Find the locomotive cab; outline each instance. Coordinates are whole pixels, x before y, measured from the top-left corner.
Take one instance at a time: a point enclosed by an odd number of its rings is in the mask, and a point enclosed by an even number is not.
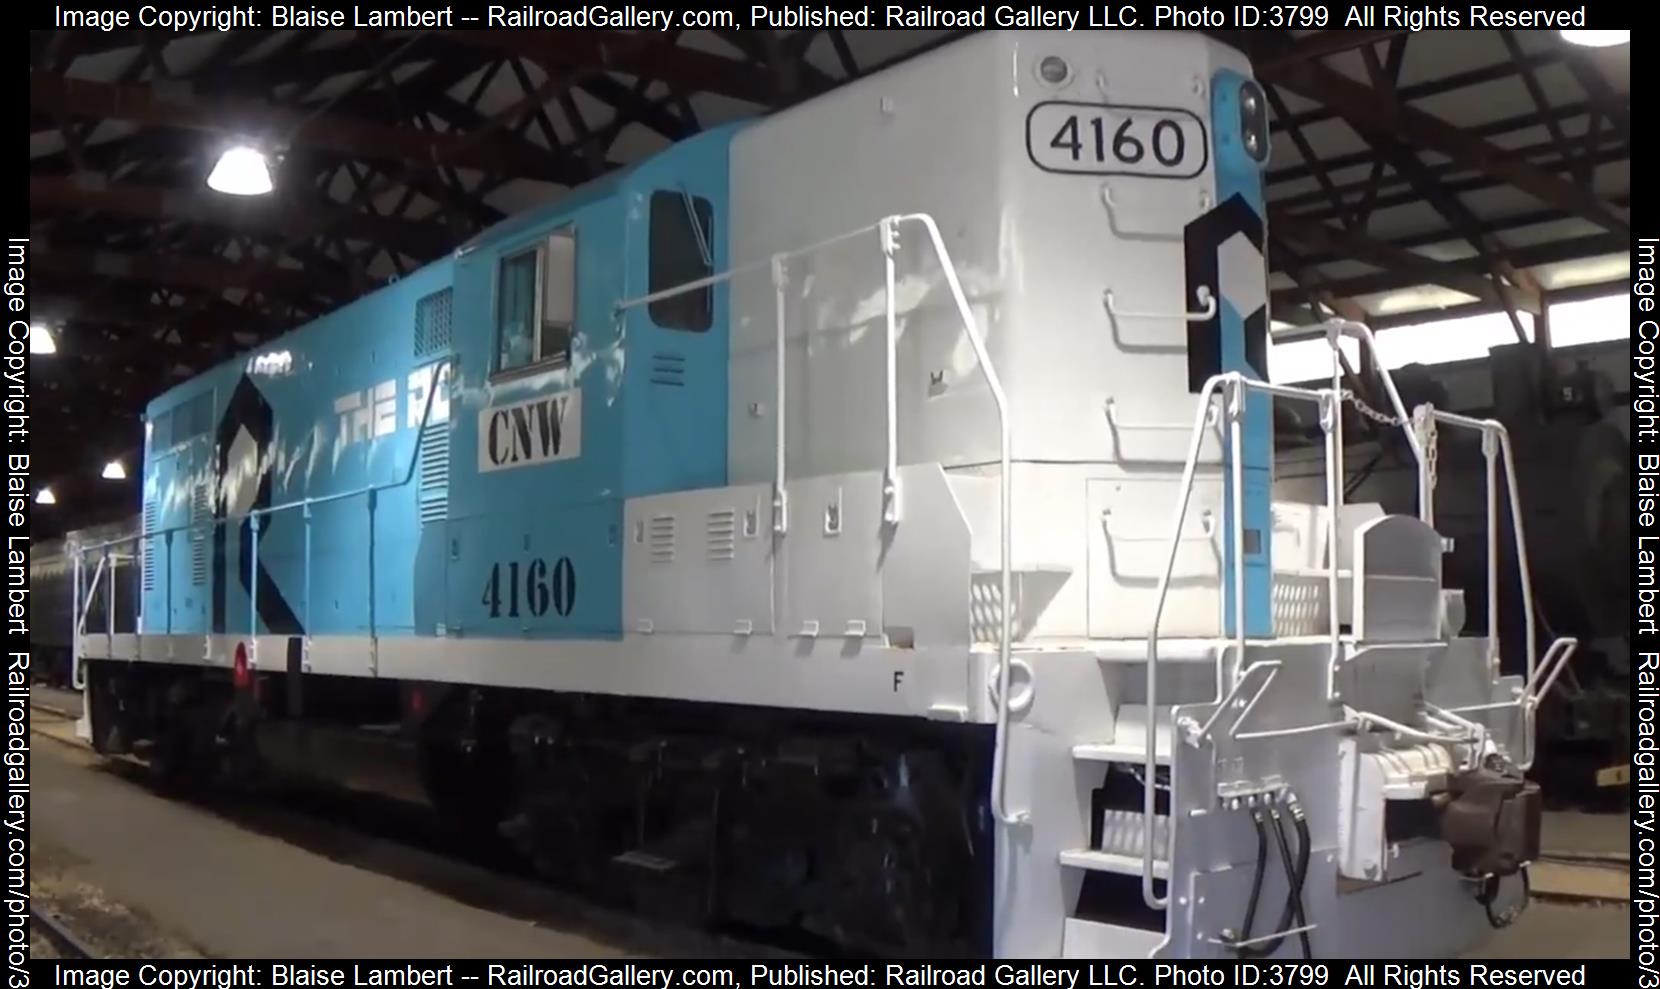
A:
[[[432,612],[416,615],[417,626],[451,636],[614,637],[621,633],[619,547],[624,500],[651,493],[721,485],[725,481],[726,290],[714,285],[622,311],[617,302],[712,275],[727,266],[726,130],[715,130],[582,190],[551,207],[499,225],[456,252],[454,282],[455,306],[471,320],[455,338],[447,499],[440,552],[421,578],[440,582]]]

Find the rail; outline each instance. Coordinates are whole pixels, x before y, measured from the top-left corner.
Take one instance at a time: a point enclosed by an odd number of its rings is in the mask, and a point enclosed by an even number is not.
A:
[[[1332,354],[1330,387],[1314,389],[1267,383],[1231,371],[1209,378],[1199,392],[1170,531],[1169,550],[1157,587],[1147,642],[1146,687],[1147,718],[1144,759],[1142,895],[1152,909],[1167,908],[1170,896],[1155,892],[1155,864],[1160,850],[1168,860],[1171,828],[1162,849],[1155,837],[1157,698],[1157,673],[1159,636],[1183,527],[1191,502],[1203,438],[1213,413],[1212,404],[1220,397],[1227,426],[1230,513],[1233,682],[1230,688],[1223,660],[1229,650],[1219,651],[1215,659],[1217,705],[1235,697],[1248,675],[1266,664],[1246,665],[1242,434],[1246,400],[1250,392],[1317,403],[1324,438],[1327,516],[1325,522],[1329,649],[1326,691],[1327,703],[1336,703],[1336,672],[1344,647],[1339,615],[1339,515],[1343,504],[1342,377],[1340,338],[1350,336],[1377,355],[1376,339],[1369,327],[1351,320],[1331,320],[1322,326]],[[1540,679],[1537,661],[1534,605],[1510,441],[1502,424],[1492,420],[1477,420],[1420,406],[1421,420],[1480,430],[1487,459],[1489,664],[1496,676],[1498,665],[1497,635],[1498,509],[1495,460],[1502,454],[1520,572],[1528,658],[1528,687],[1517,701],[1477,707],[1501,707],[1521,703],[1530,711],[1551,687],[1573,649],[1572,643],[1556,658],[1562,639],[1552,646],[1547,678]],[[1434,463],[1409,416],[1391,375],[1378,363],[1380,378],[1418,469],[1418,516],[1427,523],[1434,522]],[[1457,737],[1423,732],[1345,705],[1343,719],[1306,727],[1236,734],[1237,738],[1257,738],[1366,725],[1441,742],[1465,739],[1467,733],[1459,716],[1472,708],[1446,710]],[[1193,725],[1188,740],[1195,745],[1208,738],[1218,719],[1214,712],[1204,726]],[[1273,666],[1251,701],[1252,707],[1279,669]],[[1529,764],[1531,760],[1531,723],[1529,719]]]
[[[58,949],[64,959],[94,959],[100,956],[54,912],[43,906],[31,904],[29,910],[31,931],[37,930]]]
[[[1013,826],[1026,820],[1025,811],[1009,811],[1006,796],[1009,704],[1012,661],[1012,499],[1010,415],[1006,396],[937,223],[928,214],[898,214],[802,248],[779,253],[670,288],[617,302],[618,312],[729,281],[746,272],[771,270],[775,297],[774,368],[775,449],[772,495],[775,537],[782,537],[788,530],[785,482],[786,410],[786,295],[790,261],[876,232],[884,260],[884,352],[885,444],[883,473],[884,521],[891,526],[901,520],[902,494],[898,477],[896,355],[898,317],[895,288],[896,258],[901,249],[898,229],[907,224],[922,228],[944,277],[959,319],[997,412],[999,433],[1000,594],[1002,602],[998,648],[997,699],[991,802],[993,811],[1002,824]]]

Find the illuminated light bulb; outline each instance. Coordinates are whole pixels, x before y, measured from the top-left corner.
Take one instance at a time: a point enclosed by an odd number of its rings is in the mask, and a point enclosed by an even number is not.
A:
[[[256,149],[246,146],[238,146],[226,150],[221,156],[208,177],[207,183],[210,188],[229,195],[248,196],[264,195],[273,192],[273,184],[266,156]]]

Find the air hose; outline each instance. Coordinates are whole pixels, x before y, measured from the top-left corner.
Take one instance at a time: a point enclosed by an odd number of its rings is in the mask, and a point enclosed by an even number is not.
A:
[[[1288,934],[1282,933],[1264,942],[1253,944],[1236,943],[1252,940],[1251,932],[1260,898],[1267,857],[1267,823],[1272,825],[1287,880],[1287,899],[1275,929],[1288,933],[1293,927],[1306,928],[1302,896],[1307,876],[1311,850],[1311,838],[1304,814],[1294,795],[1288,795],[1287,808],[1298,836],[1298,846],[1294,864],[1288,838],[1283,827],[1279,807],[1272,807],[1266,816],[1261,808],[1253,808],[1251,812],[1258,839],[1258,852],[1245,918],[1233,949],[1240,958],[1251,959],[1268,957],[1278,949]],[[1304,958],[1313,958],[1307,930],[1299,930],[1299,936]]]
[[[1494,929],[1502,929],[1511,925],[1526,909],[1531,899],[1531,886],[1528,868],[1524,865],[1520,870],[1522,885],[1522,896],[1517,904],[1502,912],[1495,912],[1494,907],[1500,887],[1500,877],[1493,875],[1483,877],[1476,898],[1483,907],[1490,926]]]

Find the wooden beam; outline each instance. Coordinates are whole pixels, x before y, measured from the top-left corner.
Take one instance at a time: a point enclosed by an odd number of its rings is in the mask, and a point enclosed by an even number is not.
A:
[[[29,97],[32,108],[78,116],[125,120],[143,124],[208,132],[242,139],[261,136],[285,144],[307,145],[374,159],[472,168],[493,173],[506,171],[526,177],[559,180],[550,174],[559,168],[554,156],[527,155],[521,148],[502,141],[469,139],[467,135],[421,131],[323,113],[298,111],[247,100],[220,99],[199,92],[187,84],[148,85],[104,83],[36,71],[30,73]]]
[[[373,242],[424,260],[440,255],[457,239],[435,224],[367,214],[331,200],[288,192],[275,196],[242,199],[181,188],[105,182],[100,175],[87,174],[71,176],[31,176],[29,186],[30,210],[80,210],[144,218],[181,221],[236,230],[255,230],[300,237],[332,226],[346,236]]]
[[[1446,277],[1445,269],[1456,268],[1467,275],[1486,272],[1488,262],[1480,256],[1452,261],[1433,261],[1423,257],[1414,265],[1376,273],[1331,281],[1319,287],[1340,296],[1348,297],[1368,295],[1427,285],[1441,285]],[[1629,249],[1629,242],[1618,235],[1604,233],[1508,250],[1501,260],[1519,269],[1625,251]],[[1305,293],[1296,289],[1281,289],[1273,292],[1274,306],[1291,305],[1303,300]],[[1493,309],[1493,303],[1484,299],[1480,303]]]
[[[605,70],[655,78],[683,92],[709,92],[766,106],[778,105],[779,95],[770,73],[744,61],[673,45],[641,46],[636,35],[607,30],[570,31],[535,29],[500,31],[457,30],[444,33],[447,41],[505,51],[533,58],[550,68]]]
[[[267,266],[255,261],[234,261],[221,257],[181,257],[37,244],[34,255],[38,270],[82,277],[101,277],[145,283],[176,284],[215,292],[231,289],[273,289],[298,298],[329,297],[336,299],[350,297],[350,284],[322,276],[318,272]]]
[[[1427,283],[1439,285],[1495,305],[1512,304],[1531,313],[1541,312],[1542,304],[1537,293],[1527,293],[1474,272],[1451,265],[1446,265],[1412,251],[1290,214],[1269,206],[1269,231],[1272,236],[1285,237],[1305,247],[1340,257],[1359,261],[1388,272],[1412,272],[1414,277],[1427,277]]]
[[[1379,30],[1327,30],[1310,33],[1294,40],[1273,54],[1265,55],[1254,61],[1253,67],[1259,79],[1272,77],[1292,66],[1389,40],[1407,32],[1403,29],[1383,29]]]
[[[208,296],[200,310],[190,314],[183,307],[163,304],[146,295],[137,297],[133,294],[119,297],[89,298],[85,293],[70,291],[67,281],[60,281],[60,287],[47,289],[31,300],[40,317],[54,324],[71,323],[86,323],[135,327],[154,331],[171,326],[221,330],[228,325],[263,333],[286,329],[284,322],[267,315],[236,306],[218,296]]]
[[[1401,140],[1412,148],[1435,152],[1508,183],[1565,212],[1586,219],[1611,232],[1629,236],[1630,223],[1589,192],[1559,176],[1539,168],[1466,131],[1315,61],[1279,62],[1264,78],[1300,95],[1332,107],[1363,134],[1380,134]]]

